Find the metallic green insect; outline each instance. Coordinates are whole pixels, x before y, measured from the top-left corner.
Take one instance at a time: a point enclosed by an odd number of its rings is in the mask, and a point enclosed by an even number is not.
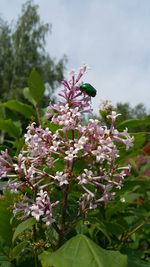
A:
[[[96,96],[96,92],[97,92],[95,88],[91,85],[88,83],[84,83],[80,86],[80,90],[84,92],[88,95],[94,97]]]

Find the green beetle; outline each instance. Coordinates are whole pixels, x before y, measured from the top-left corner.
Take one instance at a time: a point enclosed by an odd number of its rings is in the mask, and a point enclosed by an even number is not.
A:
[[[95,88],[91,85],[88,83],[84,83],[80,86],[80,90],[84,92],[88,95],[94,97],[96,96],[96,92],[97,92]]]

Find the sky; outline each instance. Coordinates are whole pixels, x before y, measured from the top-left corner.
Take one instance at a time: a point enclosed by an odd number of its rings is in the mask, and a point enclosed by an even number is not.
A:
[[[148,110],[150,110],[150,0],[34,0],[34,3],[39,5],[39,13],[43,22],[52,23],[52,34],[48,34],[46,49],[52,57],[58,60],[65,54],[68,59],[66,77],[72,69],[78,70],[84,63],[88,65],[89,69],[83,80],[85,82],[90,83],[97,89],[97,96],[91,100],[94,112],[97,112],[100,102],[105,99],[111,100],[114,105],[118,102],[130,102],[132,107],[141,102],[145,104]],[[10,22],[15,22],[20,14],[22,4],[26,1],[20,0],[0,0],[0,13],[4,19]]]

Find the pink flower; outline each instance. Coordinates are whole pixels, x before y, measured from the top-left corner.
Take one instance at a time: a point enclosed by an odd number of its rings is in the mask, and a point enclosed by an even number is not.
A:
[[[2,178],[6,176],[9,180],[5,188],[9,188],[11,192],[19,192],[22,199],[19,203],[15,205],[15,213],[22,212],[25,218],[30,216],[34,217],[37,221],[41,221],[49,225],[53,223],[57,217],[60,223],[60,214],[56,213],[57,215],[54,219],[54,214],[53,209],[58,205],[59,201],[55,200],[56,196],[60,197],[62,206],[65,189],[67,189],[69,195],[72,188],[78,189],[78,197],[76,210],[80,213],[86,212],[90,209],[94,209],[103,202],[109,202],[115,195],[114,191],[121,188],[123,181],[129,170],[128,166],[119,166],[119,149],[116,142],[118,142],[124,145],[126,149],[132,147],[134,138],[130,136],[127,129],[120,133],[115,127],[116,118],[120,115],[113,111],[110,103],[106,101],[103,108],[107,111],[110,110],[112,112],[106,117],[111,120],[111,125],[107,127],[104,123],[96,119],[83,120],[83,114],[86,112],[91,112],[91,98],[79,88],[82,83],[80,80],[87,69],[84,65],[77,74],[73,70],[71,73],[71,79],[68,81],[64,80],[62,83],[64,87],[59,94],[60,98],[59,103],[48,106],[47,117],[51,120],[49,128],[44,129],[42,126],[37,127],[35,122],[28,126],[25,136],[25,144],[13,163],[6,150],[0,154],[0,173]],[[50,200],[49,191],[53,194],[53,201]],[[68,195],[68,204],[71,198]]]
[[[69,184],[68,179],[68,174],[66,173],[61,172],[57,171],[55,177],[54,175],[53,179],[58,181],[59,182],[59,186],[61,186],[65,184]]]
[[[80,84],[78,84],[78,83],[85,72],[87,68],[85,65],[84,67],[80,69],[78,74],[75,74],[74,70],[71,74],[71,80],[69,81],[64,80],[62,83],[64,87],[64,88],[58,95],[62,98],[61,99],[58,104],[50,105],[47,110],[46,114],[47,118],[51,118],[52,122],[56,123],[57,124],[66,126],[66,128],[71,128],[77,126],[77,125],[81,119],[83,113],[87,112],[91,112],[91,108],[90,105],[91,101],[91,97],[90,97],[80,90]],[[52,113],[51,115],[51,111],[53,111]]]
[[[47,192],[42,190],[40,190],[40,191],[37,195],[36,199],[36,203],[30,206],[31,215],[38,221],[40,220],[40,217],[46,224],[48,226],[54,222],[55,221],[52,214],[52,209],[56,206],[58,205],[59,201],[54,202],[56,203],[51,203],[50,199]]]
[[[5,151],[1,151],[0,160],[0,179],[6,177],[8,172],[10,172],[14,170],[13,166],[13,162],[6,149]]]

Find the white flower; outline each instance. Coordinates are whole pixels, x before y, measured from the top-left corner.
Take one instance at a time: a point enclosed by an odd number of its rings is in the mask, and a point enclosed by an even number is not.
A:
[[[87,184],[87,179],[85,178],[87,178],[85,173],[84,173],[77,177],[77,180],[79,180],[79,184],[83,185],[81,184]]]
[[[121,197],[120,200],[123,204],[125,202],[125,198],[123,197]]]
[[[76,153],[77,152],[82,149],[84,148],[84,146],[86,143],[88,139],[87,137],[83,136],[78,140],[78,142],[74,144],[75,148]]]
[[[84,173],[83,173],[79,176],[76,178],[79,180],[79,184],[83,185],[81,184],[87,184],[90,180],[91,182],[92,178],[93,172],[89,170],[85,169],[84,168]]]
[[[81,113],[79,112],[79,108],[77,107],[73,109],[70,109],[70,110],[72,114],[70,115],[74,118],[77,117],[81,117]]]
[[[65,114],[69,109],[69,107],[68,102],[65,106],[61,105],[60,108],[60,112],[64,112]]]
[[[59,147],[60,141],[53,141],[53,143],[51,144],[53,144],[50,148],[51,150],[56,151],[57,151],[58,147]]]
[[[96,155],[96,162],[100,162],[102,160],[103,161],[104,160],[106,155],[103,153],[103,150],[101,146],[98,146],[97,150],[92,151],[92,153],[95,157]]]
[[[67,161],[72,161],[76,156],[77,151],[73,149],[75,148],[72,147],[67,151],[65,153],[67,156],[63,159],[69,160]]]
[[[68,179],[67,181],[68,175],[69,174],[57,171],[55,177],[54,175],[54,179],[58,181],[60,186],[65,185],[63,184],[68,184]]]
[[[38,222],[40,218],[43,214],[44,216],[44,211],[40,209],[38,205],[37,204],[33,204],[30,208],[31,210],[31,214]]]
[[[122,114],[117,114],[116,111],[111,111],[113,112],[109,115],[107,115],[108,120],[109,118],[113,121],[111,122],[115,122],[116,118]]]
[[[83,136],[79,139],[78,143],[83,145],[87,142],[88,138],[84,136]]]

